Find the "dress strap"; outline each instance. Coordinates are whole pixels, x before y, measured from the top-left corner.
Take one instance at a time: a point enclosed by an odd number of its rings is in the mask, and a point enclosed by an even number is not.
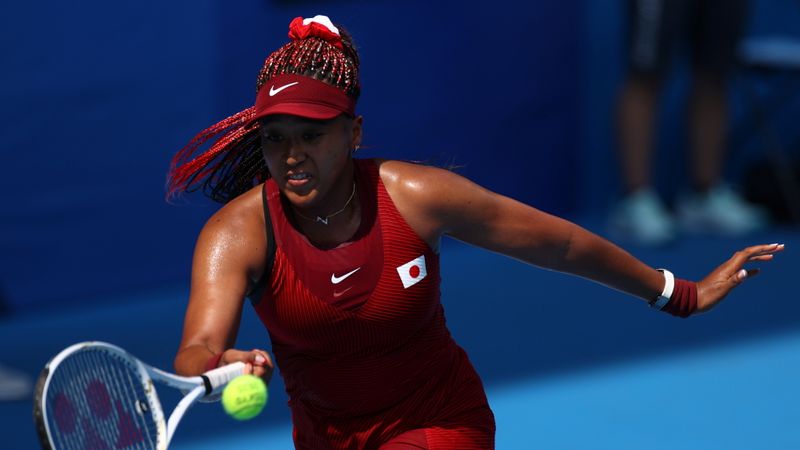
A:
[[[263,296],[265,286],[270,278],[274,264],[276,249],[275,237],[273,231],[271,218],[267,198],[267,188],[265,182],[262,187],[261,193],[266,235],[267,247],[266,263],[261,277],[247,295],[253,305],[256,306]]]

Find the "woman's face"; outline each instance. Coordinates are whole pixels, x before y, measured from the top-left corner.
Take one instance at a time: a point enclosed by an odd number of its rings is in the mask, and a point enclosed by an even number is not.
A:
[[[300,208],[311,209],[324,205],[330,200],[328,196],[332,193],[351,192],[352,181],[351,151],[360,144],[362,117],[351,118],[343,114],[331,120],[313,120],[290,115],[272,115],[261,120],[261,132],[262,151],[269,171],[281,190],[293,205]]]

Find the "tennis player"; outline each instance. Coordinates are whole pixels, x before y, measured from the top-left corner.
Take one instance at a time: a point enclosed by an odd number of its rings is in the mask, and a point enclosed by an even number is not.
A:
[[[758,245],[741,250],[698,283],[675,278],[669,271],[651,268],[618,247],[576,225],[490,191],[446,170],[399,161],[353,158],[361,142],[363,119],[355,112],[359,91],[359,58],[349,35],[325,16],[291,21],[288,43],[268,56],[258,78],[255,105],[199,133],[174,159],[169,182],[170,196],[199,189],[225,205],[208,221],[199,236],[194,257],[191,291],[182,340],[174,363],[178,372],[190,376],[233,361],[246,361],[250,372],[269,380],[274,366],[268,351],[234,349],[245,297],[249,296],[272,341],[272,351],[284,377],[293,419],[295,446],[302,449],[485,449],[494,447],[495,422],[480,379],[466,355],[449,334],[439,296],[439,241],[444,235],[539,266],[584,277],[639,298],[658,309],[682,317],[713,308],[734,288],[758,270],[743,268],[749,262],[770,260],[782,245]]]

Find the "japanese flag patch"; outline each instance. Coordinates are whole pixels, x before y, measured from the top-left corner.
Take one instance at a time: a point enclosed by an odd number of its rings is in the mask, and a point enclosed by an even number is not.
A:
[[[426,277],[427,273],[424,254],[398,267],[397,270],[403,285],[406,289],[416,284]]]

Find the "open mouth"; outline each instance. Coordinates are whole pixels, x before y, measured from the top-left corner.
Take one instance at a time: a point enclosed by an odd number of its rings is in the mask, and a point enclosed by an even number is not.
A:
[[[311,175],[305,172],[298,172],[296,173],[289,173],[286,178],[288,186],[296,187],[300,187],[305,185],[309,183],[312,177]]]

